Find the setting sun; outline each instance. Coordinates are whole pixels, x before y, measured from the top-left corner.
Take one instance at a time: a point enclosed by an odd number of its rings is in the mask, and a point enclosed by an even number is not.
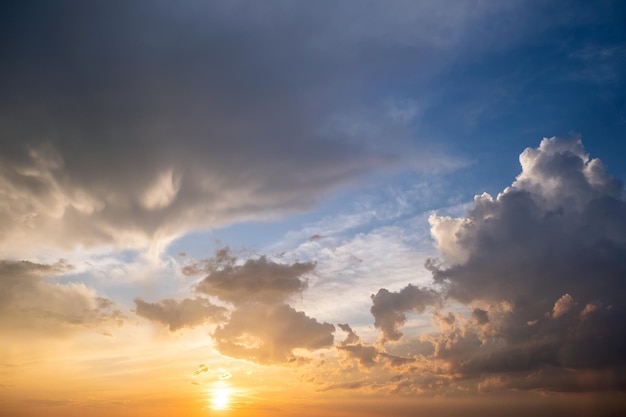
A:
[[[232,389],[229,387],[221,387],[213,389],[210,393],[211,397],[210,399],[211,403],[211,409],[216,410],[224,410],[230,408]]]

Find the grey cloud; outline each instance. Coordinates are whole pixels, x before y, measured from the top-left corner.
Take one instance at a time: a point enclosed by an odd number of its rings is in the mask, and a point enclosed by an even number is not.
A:
[[[519,5],[469,4],[461,0],[444,7],[437,2],[396,2],[392,5],[339,3],[184,3],[157,2],[148,6],[133,2],[109,4],[65,2],[30,7],[23,5],[3,8],[0,84],[3,94],[0,103],[0,188],[8,198],[0,209],[0,225],[5,244],[23,245],[35,238],[42,243],[69,247],[115,243],[136,248],[158,239],[170,239],[195,228],[209,228],[243,220],[272,218],[285,213],[308,209],[330,190],[349,183],[370,172],[405,163],[431,167],[446,159],[415,144],[412,129],[384,115],[377,103],[371,104],[371,95],[385,82],[398,89],[392,80],[423,78],[460,50],[470,52],[505,38],[514,40],[523,27]],[[472,48],[455,48],[472,33]],[[377,145],[381,136],[386,140],[384,148]],[[488,19],[490,30],[483,30]]]
[[[378,350],[373,346],[359,343],[357,344],[348,345],[342,346],[338,346],[338,349],[341,351],[347,352],[352,358],[357,359],[360,365],[366,367],[372,367],[377,363],[376,360],[379,354]]]
[[[225,246],[215,250],[214,256],[210,258],[199,260],[191,260],[182,267],[181,272],[185,275],[189,276],[207,274],[226,266],[234,266],[237,260],[237,257],[231,254],[231,250],[229,246]]]
[[[368,368],[374,366],[379,353],[377,349],[373,346],[361,343],[359,337],[348,324],[338,324],[338,327],[342,330],[347,333],[346,339],[337,345],[337,349],[346,353],[351,358],[356,359],[361,366]]]
[[[375,327],[381,329],[382,333],[383,341],[392,341],[400,339],[402,333],[397,329],[405,323],[406,319],[405,313],[409,311],[420,313],[424,312],[427,306],[436,304],[440,299],[440,295],[435,291],[431,289],[417,287],[410,284],[398,292],[391,292],[383,288],[378,291],[377,294],[371,296],[373,304],[370,310],[375,319]]]
[[[207,299],[201,298],[177,300],[173,299],[163,299],[156,303],[149,303],[137,297],[134,301],[136,306],[135,313],[140,316],[152,321],[158,322],[169,327],[169,331],[175,331],[187,327],[192,328],[203,324],[207,322],[215,323],[226,320],[228,310],[223,307],[217,306],[213,304]]]
[[[485,194],[478,196],[465,218],[431,217],[431,232],[444,258],[444,262],[428,261],[426,267],[433,272],[433,283],[441,288],[441,297],[468,306],[470,317],[436,313],[435,318],[439,331],[423,337],[436,348],[429,360],[439,364],[462,380],[475,382],[483,378],[504,389],[537,389],[561,391],[607,389],[624,389],[622,373],[626,368],[626,332],[621,324],[626,318],[626,288],[623,281],[626,271],[626,204],[622,196],[622,183],[608,174],[599,159],[589,159],[579,139],[552,138],[543,140],[538,148],[525,150],[520,157],[522,172],[513,184],[495,198]],[[382,309],[386,316],[374,309],[378,304],[375,298],[372,312],[386,340],[398,340],[397,327],[404,322],[403,314],[413,308],[413,302],[404,302],[401,293],[391,293],[383,289],[378,293],[389,299],[389,307]],[[414,287],[410,293],[421,294]]]
[[[489,318],[488,313],[487,311],[479,308],[474,308],[472,312],[472,317],[478,325],[486,324],[489,322]]]
[[[315,269],[315,263],[309,262],[296,262],[292,264],[280,264],[269,260],[264,256],[254,259],[249,259],[239,265],[236,258],[230,255],[228,248],[224,248],[217,251],[215,257],[208,260],[201,261],[201,267],[192,267],[209,274],[194,286],[196,291],[217,297],[225,301],[237,304],[255,302],[272,304],[282,302],[292,295],[303,291],[307,286],[307,281],[301,278]]]
[[[347,333],[346,339],[337,345],[337,349],[341,352],[345,353],[348,358],[356,360],[361,367],[366,369],[371,368],[382,363],[395,367],[399,367],[405,365],[414,361],[414,358],[397,356],[388,353],[376,346],[361,342],[359,337],[348,324],[337,324],[340,329]]]
[[[342,345],[348,345],[357,343],[360,339],[348,324],[338,324],[338,327],[342,330],[347,333],[346,339],[342,342]]]
[[[95,291],[80,283],[55,283],[50,278],[71,271],[74,267],[62,260],[55,264],[42,264],[26,261],[15,261],[1,260],[0,265],[0,327],[14,331],[34,331],[51,335],[62,334],[76,327],[89,327],[94,328],[108,324],[121,324],[125,316],[118,310],[113,310],[114,304],[111,300],[98,296]]]
[[[269,305],[256,304],[242,307],[234,311],[229,322],[217,328],[213,335],[216,347],[223,354],[237,358],[245,359],[261,363],[284,363],[294,359],[293,349],[299,348],[313,350],[331,346],[333,342],[334,326],[327,323],[320,323],[313,319],[285,304]]]

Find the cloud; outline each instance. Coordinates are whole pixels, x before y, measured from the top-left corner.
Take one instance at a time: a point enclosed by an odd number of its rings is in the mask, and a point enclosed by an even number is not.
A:
[[[564,294],[563,296],[556,301],[553,308],[552,317],[556,319],[564,315],[568,312],[574,307],[576,303],[574,299],[568,294]]]
[[[214,305],[208,299],[201,298],[177,300],[173,299],[163,299],[156,303],[151,303],[147,302],[137,297],[134,301],[136,306],[135,313],[140,316],[152,321],[158,322],[169,327],[169,331],[175,331],[187,327],[192,328],[208,322],[216,323],[226,319],[228,310],[226,308]]]
[[[360,339],[348,324],[338,324],[338,327],[342,330],[347,333],[347,337],[346,338],[342,343],[344,345],[348,345],[357,343]]]
[[[202,364],[198,366],[198,367],[193,373],[192,375],[195,376],[205,373],[209,371],[209,368],[204,364]]]
[[[427,31],[419,22],[432,24],[423,12],[437,13],[436,7],[411,6],[408,12],[372,4],[361,11],[365,20],[354,20],[354,8],[338,5],[330,17],[325,7],[303,4],[259,9],[258,5],[187,4],[176,8],[164,2],[155,7],[139,8],[122,3],[105,9],[95,4],[62,4],[35,11],[20,7],[3,10],[8,19],[24,23],[11,26],[10,47],[3,48],[2,61],[12,63],[0,69],[1,108],[0,189],[7,198],[0,208],[1,245],[26,251],[33,238],[44,244],[67,248],[112,244],[123,247],[141,247],[159,240],[170,240],[193,229],[223,226],[238,221],[271,218],[309,208],[334,189],[354,182],[366,174],[419,160],[419,166],[437,166],[451,159],[413,144],[412,130],[384,115],[378,103],[368,103],[362,88],[381,78],[378,72],[390,52],[399,59],[412,55],[387,46],[414,42],[433,48],[450,35],[454,44],[468,28],[463,22],[476,26],[492,8],[462,8],[467,12],[449,16],[455,34],[436,25]],[[364,40],[382,40],[380,47],[363,49]],[[431,60],[415,59],[410,67],[418,70]],[[375,145],[382,133],[390,146]],[[401,65],[385,65],[385,71],[397,72]],[[367,123],[375,130],[359,128]]]
[[[284,264],[275,263],[262,256],[257,259],[248,259],[242,264],[237,264],[237,260],[230,255],[228,247],[217,251],[215,257],[210,259],[188,265],[183,269],[183,273],[198,272],[204,272],[209,274],[195,285],[195,291],[214,296],[237,305],[250,302],[271,304],[284,301],[291,295],[302,292],[307,286],[307,281],[301,278],[315,269],[315,263],[311,262]]]
[[[404,324],[406,320],[405,312],[412,311],[419,313],[423,313],[428,305],[432,305],[438,302],[440,298],[439,294],[431,289],[421,288],[410,284],[398,292],[391,292],[383,288],[378,291],[377,294],[371,296],[373,304],[370,310],[375,319],[374,324],[376,328],[380,328],[382,332],[383,341],[392,341],[400,339],[402,333],[397,329]]]
[[[111,300],[98,296],[96,292],[81,283],[54,283],[50,277],[71,271],[74,267],[62,260],[54,264],[43,264],[26,261],[18,261],[0,260],[0,326],[7,331],[26,331],[30,330],[49,335],[61,334],[81,327],[95,328],[111,324],[121,324],[125,316],[118,310],[113,310],[114,304]]]
[[[2,61],[10,63],[0,69],[0,139],[0,189],[7,198],[0,208],[1,245],[9,249],[27,251],[32,240],[66,249],[102,245],[137,248],[167,242],[193,229],[218,227],[246,220],[264,220],[309,209],[336,188],[350,185],[372,173],[404,168],[449,169],[459,165],[453,156],[415,136],[411,121],[429,107],[426,99],[417,102],[404,94],[381,97],[381,91],[418,91],[448,64],[511,44],[556,24],[520,1],[497,4],[471,4],[458,0],[444,6],[435,1],[400,1],[384,6],[372,1],[364,5],[272,2],[270,6],[246,2],[224,4],[198,3],[173,6],[164,1],[150,8],[122,3],[114,5],[60,3],[34,9],[24,6],[3,8],[6,47],[2,49]],[[524,23],[532,21],[531,33]]]
[[[443,261],[430,261],[425,265],[433,274],[433,284],[450,309],[456,305],[457,313],[433,312],[438,331],[421,336],[436,349],[428,359],[461,381],[507,381],[502,387],[559,391],[609,389],[623,389],[624,379],[620,377],[626,367],[626,332],[621,324],[626,318],[626,290],[622,282],[626,269],[626,204],[622,196],[622,183],[609,175],[599,159],[589,159],[579,139],[550,138],[543,140],[538,148],[528,148],[520,156],[522,171],[514,182],[494,199],[488,194],[477,195],[465,218],[430,216],[431,232],[443,256]],[[408,287],[396,294],[382,288],[373,299],[372,312],[385,340],[398,340],[401,335],[397,329],[405,322],[404,313],[415,309],[421,310],[437,296],[416,287]]]
[[[285,304],[269,305],[256,304],[241,307],[234,311],[229,322],[217,328],[213,335],[217,349],[222,353],[229,356],[264,363],[287,362],[295,357],[293,350],[297,348],[312,350],[332,346],[334,326],[328,323],[320,323],[313,319]]]
[[[371,368],[380,363],[383,362],[394,367],[405,365],[414,361],[414,358],[396,356],[388,353],[373,345],[361,342],[360,338],[356,334],[348,324],[338,324],[341,330],[347,333],[346,339],[337,345],[337,349],[341,352],[345,353],[347,357],[357,361],[360,367],[366,369]]]
[[[302,277],[315,269],[314,262],[281,264],[268,260],[265,256],[241,260],[231,253],[230,248],[226,246],[216,250],[212,258],[188,261],[181,269],[184,275],[207,275],[193,286],[195,292],[218,298],[231,304],[229,309],[214,305],[206,298],[187,299],[183,300],[165,299],[155,303],[148,303],[139,298],[135,298],[136,314],[168,326],[171,331],[203,324],[207,321],[224,323],[217,327],[212,335],[215,348],[224,355],[265,364],[274,363],[285,363],[305,359],[293,353],[295,349],[315,350],[333,345],[334,325],[327,323],[322,323],[285,303],[289,297],[306,289],[307,283]]]

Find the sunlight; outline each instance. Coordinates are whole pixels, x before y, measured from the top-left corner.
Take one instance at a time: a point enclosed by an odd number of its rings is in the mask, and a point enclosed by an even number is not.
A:
[[[223,387],[221,388],[216,388],[211,391],[211,409],[216,410],[224,410],[229,408],[230,403],[231,399],[232,389],[227,387]]]

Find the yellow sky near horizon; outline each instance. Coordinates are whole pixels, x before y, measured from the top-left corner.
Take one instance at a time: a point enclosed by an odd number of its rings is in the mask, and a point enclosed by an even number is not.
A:
[[[26,417],[45,415],[51,417],[107,416],[130,417],[149,416],[154,417],[175,416],[194,417],[217,416],[225,417],[316,416],[356,417],[361,416],[468,416],[468,409],[477,416],[481,412],[491,415],[512,415],[510,410],[549,412],[558,415],[588,416],[598,409],[619,411],[625,395],[573,394],[539,394],[534,392],[454,394],[395,395],[364,384],[345,388],[330,389],[328,384],[350,378],[350,367],[332,352],[314,352],[309,362],[289,365],[262,365],[221,356],[213,350],[205,328],[173,333],[145,324],[120,327],[113,337],[95,333],[53,338],[47,337],[46,343],[28,343],[27,339],[14,339],[0,346],[2,357],[0,408],[1,416]],[[381,370],[364,371],[361,379],[374,381]]]

